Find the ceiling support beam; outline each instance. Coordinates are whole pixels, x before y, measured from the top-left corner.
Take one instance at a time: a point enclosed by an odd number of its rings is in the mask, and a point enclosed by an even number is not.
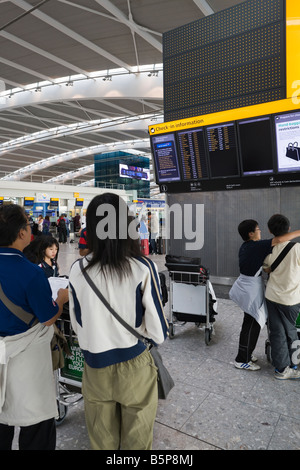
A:
[[[23,40],[12,34],[5,31],[0,31],[0,35],[8,40],[13,42],[46,58],[50,60],[55,63],[57,63],[71,71],[81,74],[87,77],[90,76],[88,72],[78,67],[73,64],[58,57],[32,44],[28,42]]]
[[[46,81],[50,81],[48,82],[54,83],[52,79],[49,77],[37,72],[33,70],[23,66],[15,62],[13,62],[2,57],[0,57],[0,63],[2,63],[16,69],[21,70],[29,75],[33,76],[33,77]]]
[[[126,17],[126,15],[108,0],[95,0],[98,4],[114,15],[117,18],[124,24],[141,37],[155,48],[161,52],[162,52],[162,46],[161,42],[154,38],[151,34],[140,28],[138,24],[134,22],[131,14],[129,18]]]
[[[215,13],[213,9],[210,6],[206,0],[193,0],[194,2],[197,6],[202,12],[205,16],[208,16]]]
[[[55,20],[48,15],[40,11],[36,10],[31,13],[31,14],[52,27],[58,30],[62,33],[71,38],[77,42],[92,50],[99,55],[105,57],[113,63],[118,65],[119,67],[124,68],[131,72],[132,71],[132,67],[121,60],[85,38],[56,20]],[[23,0],[9,0],[14,4],[19,7],[27,11],[31,9],[32,5]]]
[[[53,156],[27,166],[8,175],[0,179],[0,180],[19,181],[28,176],[42,169],[48,168],[57,164],[65,163],[67,161],[98,153],[102,153],[115,152],[121,150],[130,152],[132,149],[150,147],[149,138],[142,140],[134,140],[119,142],[115,142],[112,144],[104,144],[80,149],[77,151],[68,152]]]
[[[53,102],[69,100],[74,100],[78,101],[82,99],[86,100],[98,98],[111,100],[115,98],[118,99],[152,99],[163,100],[163,79],[162,74],[154,77],[145,77],[144,73],[134,74],[127,74],[121,75],[114,75],[111,82],[104,81],[100,78],[86,79],[79,80],[74,82],[72,87],[66,86],[62,84],[51,84],[41,87],[41,92],[36,93],[32,90],[28,90],[12,93],[11,98],[6,98],[5,104],[0,103],[0,112],[4,109],[10,109]]]

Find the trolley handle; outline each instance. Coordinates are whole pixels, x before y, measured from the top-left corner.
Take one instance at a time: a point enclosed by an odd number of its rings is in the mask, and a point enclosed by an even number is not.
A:
[[[206,283],[209,278],[209,276],[207,271],[206,269],[204,274],[204,272],[179,271],[175,270],[177,271],[169,271],[170,277],[175,282],[189,283],[192,284],[198,283],[198,284],[202,283]],[[204,269],[206,268],[201,268]]]

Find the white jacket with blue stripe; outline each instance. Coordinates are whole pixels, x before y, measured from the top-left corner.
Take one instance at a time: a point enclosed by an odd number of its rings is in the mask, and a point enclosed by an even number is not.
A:
[[[69,277],[69,303],[71,323],[83,353],[85,362],[91,367],[100,368],[132,359],[145,350],[145,345],[123,327],[105,306],[90,287],[84,278],[77,260],[72,266]],[[168,335],[168,323],[165,317],[163,309],[158,272],[155,264],[147,258],[141,257],[130,260],[132,270],[131,274],[125,277],[120,281],[117,275],[103,274],[97,265],[88,270],[88,274],[114,310],[131,326],[140,334],[150,339],[157,344],[161,344]],[[88,261],[84,259],[84,267]]]

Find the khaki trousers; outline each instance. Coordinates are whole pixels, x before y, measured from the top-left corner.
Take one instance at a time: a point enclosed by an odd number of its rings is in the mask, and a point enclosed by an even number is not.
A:
[[[92,368],[85,364],[82,385],[82,390],[84,398],[86,422],[92,449],[97,450],[152,450],[153,428],[157,410],[158,397],[157,384],[157,371],[152,357],[147,349],[138,356],[128,361],[98,369]]]

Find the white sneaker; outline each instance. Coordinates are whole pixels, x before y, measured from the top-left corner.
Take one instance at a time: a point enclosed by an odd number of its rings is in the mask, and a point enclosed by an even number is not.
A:
[[[300,379],[300,371],[296,369],[292,368],[291,368],[287,366],[284,370],[284,371],[280,373],[279,371],[275,370],[274,378],[282,380],[293,379]]]
[[[250,370],[254,371],[256,370],[260,370],[260,366],[256,364],[255,364],[251,361],[250,361],[247,363],[240,363],[235,361],[234,366],[239,369]]]

